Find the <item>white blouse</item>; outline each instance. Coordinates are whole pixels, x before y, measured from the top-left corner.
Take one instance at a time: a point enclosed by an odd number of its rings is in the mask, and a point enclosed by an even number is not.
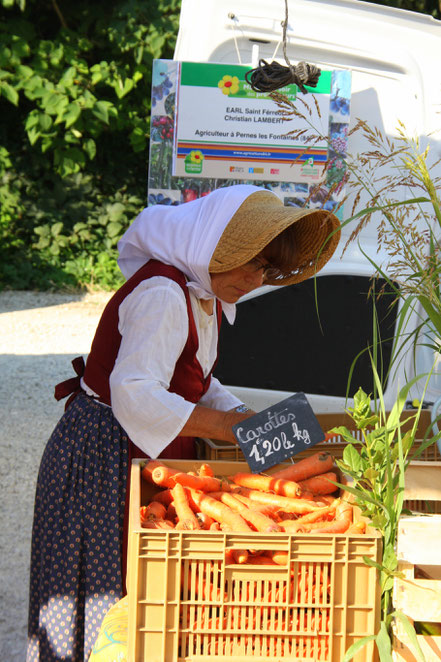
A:
[[[188,337],[188,315],[184,293],[177,283],[164,277],[156,276],[141,282],[124,300],[119,308],[119,331],[122,337],[120,348],[110,379],[111,402],[114,414],[134,444],[152,458],[156,458],[179,433],[193,411],[195,404],[168,390],[175,368],[176,363],[184,348]],[[216,311],[210,316],[203,311],[197,298],[190,291],[190,298],[199,340],[199,347],[196,355],[205,376],[209,373],[216,358],[218,337],[216,317]],[[230,393],[213,375],[209,388],[198,404],[224,411],[237,406],[241,401]],[[83,387],[89,394],[93,394],[83,380]]]

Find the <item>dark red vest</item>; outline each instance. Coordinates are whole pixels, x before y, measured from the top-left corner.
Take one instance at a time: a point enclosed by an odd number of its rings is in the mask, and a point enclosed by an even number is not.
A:
[[[211,380],[211,372],[205,377],[196,356],[199,344],[197,331],[192,311],[189,291],[184,274],[176,268],[162,263],[156,260],[150,260],[133,275],[111,298],[103,312],[94,337],[84,372],[85,383],[99,396],[100,401],[111,405],[109,379],[117,357],[121,341],[121,336],[118,330],[119,308],[122,302],[142,281],[154,276],[163,276],[175,281],[182,289],[186,300],[189,324],[189,333],[184,349],[176,364],[169,390],[180,395],[190,402],[197,403],[208,388]],[[194,439],[186,437],[178,437],[160,454],[162,458],[190,459],[194,458]],[[55,387],[57,400],[74,390],[71,386],[79,384],[79,378],[74,378]],[[132,446],[131,457],[146,457],[140,450]],[[221,304],[217,301],[217,316],[219,329],[222,315]],[[66,393],[67,384],[70,390]]]

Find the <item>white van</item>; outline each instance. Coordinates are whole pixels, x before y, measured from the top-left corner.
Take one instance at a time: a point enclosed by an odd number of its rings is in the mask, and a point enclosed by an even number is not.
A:
[[[320,322],[317,315],[313,280],[285,288],[265,287],[240,301],[235,327],[225,324],[221,333],[220,358],[215,374],[249,406],[259,411],[299,391],[304,392],[316,413],[337,412],[345,408],[350,367],[355,357],[366,348],[372,337],[372,306],[367,297],[373,267],[362,251],[379,263],[385,258],[377,253],[377,223],[372,221],[359,237],[362,250],[355,243],[343,254],[340,248],[316,279]],[[439,65],[441,50],[441,23],[425,15],[354,0],[288,0],[287,55],[292,65],[304,61],[326,70],[349,69],[352,73],[351,110],[350,128],[359,117],[393,138],[400,119],[409,134],[420,136],[429,142],[434,158],[441,157],[441,69]],[[285,0],[182,0],[180,25],[174,59],[178,61],[240,64],[255,67],[260,58],[285,64],[282,47],[282,23],[285,17]],[[386,407],[395,401],[398,387],[432,366],[434,356],[428,348],[419,347],[416,367],[410,352],[389,381],[385,393]],[[387,367],[396,328],[396,311],[389,312],[390,298],[382,297],[378,310],[384,343],[383,360]],[[366,354],[356,365],[348,394],[353,395],[360,385],[368,393],[373,390],[370,363]],[[434,376],[423,398],[432,404],[441,394],[441,376]],[[349,138],[349,153],[361,153],[366,147],[358,135]],[[414,388],[408,399],[421,397],[421,388]],[[341,243],[343,247],[352,229],[346,228]],[[403,189],[399,195],[403,200],[407,192]]]

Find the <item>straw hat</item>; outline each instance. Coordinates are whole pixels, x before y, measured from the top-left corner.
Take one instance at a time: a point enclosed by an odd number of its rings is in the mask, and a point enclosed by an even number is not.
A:
[[[257,191],[248,196],[232,217],[224,231],[215,249],[209,264],[209,272],[220,273],[242,266],[256,256],[278,235],[295,223],[294,234],[297,250],[297,260],[291,272],[280,276],[273,280],[265,281],[271,285],[286,285],[300,282],[312,276],[322,269],[334,252],[340,239],[340,222],[334,214],[325,210],[286,207],[276,195],[268,191]]]

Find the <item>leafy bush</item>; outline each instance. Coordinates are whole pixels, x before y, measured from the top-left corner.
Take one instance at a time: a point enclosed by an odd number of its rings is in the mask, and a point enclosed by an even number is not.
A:
[[[180,0],[159,0],[155,3],[138,0],[117,0],[104,5],[83,0],[66,0],[63,4],[43,3],[38,0],[1,0],[0,31],[0,111],[3,121],[0,128],[0,192],[2,199],[0,214],[0,287],[41,289],[52,288],[116,287],[122,280],[116,265],[116,241],[146,202],[151,70],[153,58],[172,58],[178,27]]]

